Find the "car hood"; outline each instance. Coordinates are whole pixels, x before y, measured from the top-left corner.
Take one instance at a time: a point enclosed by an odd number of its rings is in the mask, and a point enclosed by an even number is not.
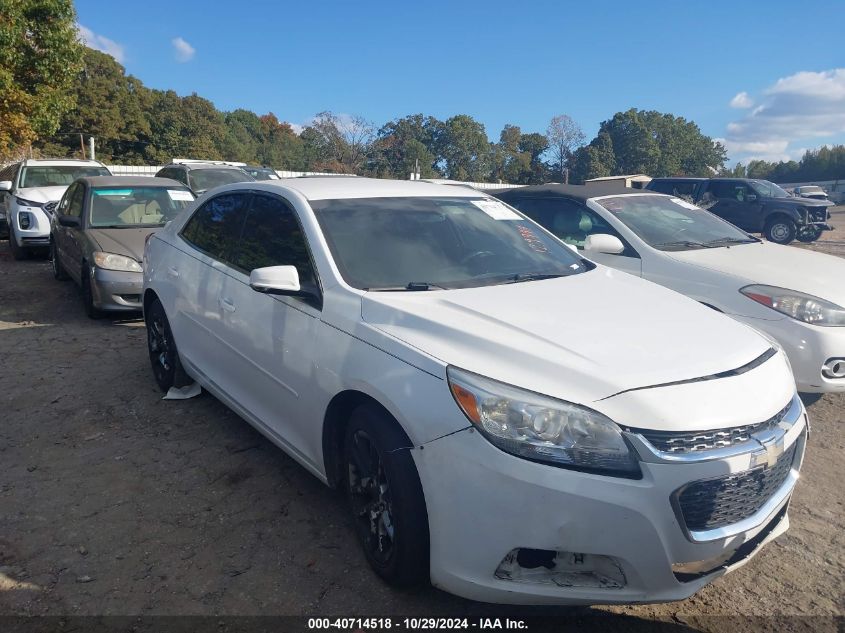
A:
[[[737,245],[731,247],[668,252],[664,253],[673,259],[738,277],[737,288],[751,283],[764,284],[804,292],[845,306],[845,259],[797,247],[780,245],[767,242]]]
[[[409,292],[369,292],[362,297],[362,318],[369,325],[440,361],[514,385],[573,402],[593,402],[624,391],[706,376],[738,368],[762,355],[772,346],[753,330],[690,299],[646,281],[603,267],[590,272],[557,279],[460,290]],[[397,353],[413,364],[413,351],[399,346]]]
[[[69,186],[52,186],[48,187],[35,187],[19,189],[15,194],[24,199],[42,203],[60,200]]]
[[[143,252],[147,236],[158,230],[162,227],[142,227],[137,228],[117,228],[89,229],[86,233],[96,242],[101,251],[123,255],[131,257],[139,262],[143,260]]]

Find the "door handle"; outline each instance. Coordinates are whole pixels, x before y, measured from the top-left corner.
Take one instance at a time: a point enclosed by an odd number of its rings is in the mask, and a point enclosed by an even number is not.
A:
[[[167,272],[168,276],[172,277],[173,278],[178,278],[180,275],[179,271],[175,268],[174,267],[170,267]]]
[[[231,300],[227,298],[222,298],[222,296],[219,300],[219,304],[222,309],[228,312],[235,312],[236,308],[235,304]]]

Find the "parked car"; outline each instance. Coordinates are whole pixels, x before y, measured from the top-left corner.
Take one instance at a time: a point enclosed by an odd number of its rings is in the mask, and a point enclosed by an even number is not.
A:
[[[263,166],[254,166],[248,165],[241,168],[257,181],[268,180],[278,180],[279,177],[275,170],[269,167]]]
[[[16,260],[24,259],[33,253],[46,253],[49,246],[50,214],[69,185],[77,178],[87,176],[108,176],[111,172],[99,161],[66,159],[27,159],[7,166],[0,173],[0,213],[6,220],[11,253]]]
[[[803,242],[811,242],[818,239],[824,230],[830,230],[828,208],[833,203],[805,198],[795,198],[777,185],[766,180],[730,178],[697,179],[685,178],[655,178],[647,185],[647,189],[671,195],[685,197],[745,231],[762,233],[769,241],[785,245],[796,239]]]
[[[468,188],[361,178],[306,178],[227,185],[196,204],[147,241],[144,258],[144,306],[150,362],[161,389],[197,381],[321,480],[346,489],[356,531],[370,565],[384,580],[401,586],[430,578],[433,585],[471,599],[510,603],[612,603],[681,600],[748,559],[788,527],[787,505],[796,481],[806,439],[806,417],[783,352],[754,330],[669,290],[583,259],[545,230],[501,202]]]
[[[187,205],[194,200],[194,194],[181,183],[168,179],[144,177],[82,177],[71,185],[59,203],[51,221],[50,250],[54,276],[61,281],[71,278],[80,285],[86,314],[95,319],[104,311],[113,312],[139,311],[142,307],[141,300],[142,272],[141,262],[145,240],[172,219]]]
[[[189,187],[198,197],[207,190],[221,185],[242,182],[251,182],[256,180],[239,167],[220,162],[186,161],[165,166],[156,173],[156,177],[174,179]]]
[[[800,186],[794,187],[793,191],[795,196],[825,201],[829,201],[829,196],[820,186],[814,185],[804,185]]]
[[[845,260],[839,257],[764,242],[680,198],[619,188],[594,189],[581,186],[552,185],[514,189],[494,194],[544,226],[589,259],[666,286],[766,333],[782,345],[790,360],[799,391],[811,393],[845,392]]]

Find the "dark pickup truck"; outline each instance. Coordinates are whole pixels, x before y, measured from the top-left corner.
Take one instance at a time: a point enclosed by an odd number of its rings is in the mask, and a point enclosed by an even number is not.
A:
[[[732,178],[655,178],[648,184],[647,189],[688,199],[746,231],[761,233],[770,241],[781,244],[787,244],[796,239],[803,242],[811,242],[818,239],[824,230],[831,230],[828,221],[830,217],[828,207],[832,206],[832,202],[792,196],[776,184],[764,180]]]

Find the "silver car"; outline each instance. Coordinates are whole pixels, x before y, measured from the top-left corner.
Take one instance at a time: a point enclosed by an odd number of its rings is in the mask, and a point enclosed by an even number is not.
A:
[[[105,311],[120,312],[141,310],[142,264],[143,247],[148,236],[163,226],[194,200],[194,194],[180,182],[164,178],[110,176],[80,178],[70,185],[51,218],[50,251],[54,276],[60,280],[73,279],[80,285],[86,313],[92,318],[97,318]]]

